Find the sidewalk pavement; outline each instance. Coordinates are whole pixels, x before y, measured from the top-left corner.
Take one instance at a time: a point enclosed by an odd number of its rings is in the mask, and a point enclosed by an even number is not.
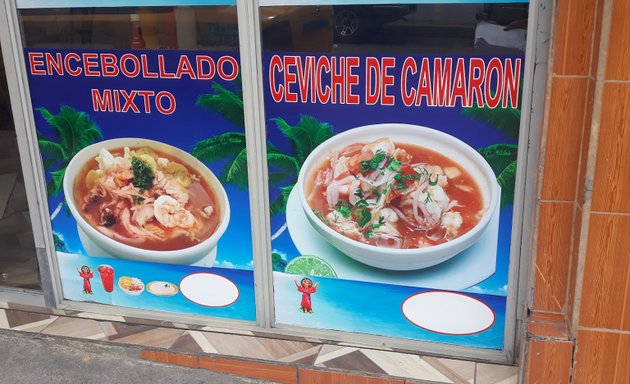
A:
[[[0,331],[0,384],[160,384],[254,384],[271,382],[238,377],[200,369],[193,369],[156,363],[140,359],[140,349],[130,346],[124,347],[84,341],[7,331]]]

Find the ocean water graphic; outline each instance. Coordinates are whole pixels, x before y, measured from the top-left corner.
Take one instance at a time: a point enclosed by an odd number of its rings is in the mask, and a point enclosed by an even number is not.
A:
[[[297,291],[293,280],[300,280],[301,276],[274,272],[276,316],[279,323],[312,328],[328,329],[442,343],[489,349],[502,349],[504,344],[505,310],[506,297],[470,293],[468,295],[482,302],[492,309],[496,317],[493,325],[488,329],[477,334],[457,336],[440,334],[422,329],[406,319],[402,312],[401,307],[406,298],[418,293],[430,291],[426,289],[325,278],[312,278],[315,283],[320,282],[317,292],[311,295],[314,314],[303,314],[299,309],[302,294]]]

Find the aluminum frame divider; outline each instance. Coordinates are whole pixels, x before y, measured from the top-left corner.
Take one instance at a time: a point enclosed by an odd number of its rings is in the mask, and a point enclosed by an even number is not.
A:
[[[260,327],[269,328],[274,326],[274,309],[273,280],[271,256],[269,204],[266,151],[266,124],[264,108],[262,64],[262,51],[258,0],[237,0],[237,7],[242,85],[243,89],[244,117],[245,124],[249,186],[252,227],[252,239],[254,258],[254,274],[257,323]]]
[[[491,360],[497,362],[514,363],[519,352],[520,342],[524,335],[528,294],[530,288],[531,244],[534,234],[531,229],[535,223],[536,179],[539,157],[539,146],[545,99],[551,11],[550,0],[530,0],[521,112],[522,112],[520,129],[517,180],[515,195],[513,223],[508,284],[508,292],[514,292],[508,296],[506,306],[505,341],[503,349],[499,351],[492,351],[427,342],[328,330],[315,330],[302,327],[286,325],[274,325],[285,333],[299,335],[309,334],[314,336],[358,344],[392,346],[408,350],[421,350],[436,354],[447,356],[455,355],[476,360]],[[319,2],[310,0],[301,2],[293,0],[283,1],[281,5],[312,5]],[[271,273],[268,264],[265,273]],[[258,38],[256,48],[260,50]],[[265,186],[268,178],[264,177]],[[262,57],[261,49],[258,57]],[[264,108],[264,100],[260,105]]]
[[[548,78],[548,70],[551,24],[553,8],[550,0],[531,0],[529,11],[528,30],[526,52],[533,56],[526,61],[524,76],[525,80],[523,94],[521,129],[527,129],[527,134],[522,136],[519,147],[527,150],[519,153],[518,161],[521,166],[517,171],[517,183],[515,193],[515,201],[521,201],[521,221],[514,221],[517,230],[512,240],[513,247],[520,246],[519,256],[510,267],[510,279],[514,282],[511,288],[517,290],[516,302],[513,314],[516,318],[516,323],[513,344],[516,353],[522,352],[527,329],[527,311],[531,293],[533,256],[535,251],[533,246],[536,235],[537,223],[536,199],[541,138],[544,119]]]
[[[16,9],[14,0],[1,0],[0,5],[0,39],[5,67],[12,111],[26,192],[38,261],[40,277],[45,305],[53,307],[60,302],[61,292],[60,286],[54,276],[58,276],[56,260],[52,257],[54,253],[52,231],[48,217],[48,207],[45,192],[44,174],[37,145],[36,134],[34,127],[32,111],[30,105],[30,93],[27,85],[23,49]],[[28,296],[32,298],[33,292],[28,292]]]

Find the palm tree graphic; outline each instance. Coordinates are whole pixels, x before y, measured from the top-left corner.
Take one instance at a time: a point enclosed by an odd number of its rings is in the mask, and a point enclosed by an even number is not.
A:
[[[496,144],[479,148],[476,150],[484,157],[491,167],[497,177],[497,181],[501,189],[501,206],[513,204],[515,189],[518,149],[516,145],[512,144]],[[468,108],[461,111],[463,115],[479,122],[489,124],[502,132],[511,138],[518,139],[521,113],[520,108],[497,108],[493,109],[486,107],[481,107],[475,106],[472,108]]]
[[[49,171],[51,177],[47,183],[47,193],[48,197],[58,196],[62,189],[66,168],[73,157],[84,148],[102,139],[102,132],[86,113],[78,111],[69,106],[61,105],[59,113],[55,115],[51,114],[46,108],[37,108],[37,110],[45,120],[54,130],[57,138],[46,138],[39,130],[37,131],[38,143],[45,169]],[[51,222],[57,216],[64,204],[64,200],[58,204],[51,214]]]
[[[202,95],[198,97],[196,104],[201,107],[219,114],[240,128],[243,132],[229,132],[203,140],[197,143],[192,151],[192,155],[205,162],[212,162],[224,159],[228,160],[222,173],[219,177],[221,181],[243,189],[247,187],[247,156],[244,126],[242,91],[239,86],[240,82],[236,81],[235,91],[229,90],[216,82],[212,84],[212,93]],[[331,124],[320,122],[311,116],[302,115],[296,125],[291,125],[283,119],[278,117],[271,119],[291,144],[293,154],[284,153],[275,147],[271,142],[267,141],[267,161],[269,169],[269,185],[280,188],[280,193],[270,204],[270,215],[274,216],[285,211],[288,198],[296,182],[299,171],[307,156],[320,144],[332,136],[333,130]],[[286,228],[286,223],[272,235],[272,240],[278,237]]]

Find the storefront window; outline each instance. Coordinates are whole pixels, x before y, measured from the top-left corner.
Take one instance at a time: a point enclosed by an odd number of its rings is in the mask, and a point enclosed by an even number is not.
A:
[[[267,133],[276,321],[278,325],[328,329],[499,350],[504,349],[506,330],[515,326],[507,323],[509,288],[510,255],[527,17],[527,3],[394,4],[347,1],[320,2],[328,5],[274,6],[274,1],[261,2],[260,23],[278,16],[287,19],[286,24],[299,31],[298,43],[263,34],[263,64]]]
[[[219,51],[238,51],[238,36],[236,12],[236,6],[215,6],[213,7],[166,7],[96,8],[25,9],[20,12],[25,48],[77,48],[110,49],[149,49],[154,50],[177,49],[195,49]]]
[[[131,7],[24,9],[20,11],[31,99],[47,187],[48,205],[64,299],[167,312],[254,321],[255,311],[251,231],[245,135],[239,66],[236,8],[233,1],[213,2],[211,7]],[[234,155],[229,160],[223,157],[226,152]]]
[[[8,89],[3,62],[0,57],[0,221],[0,282],[0,286],[12,288],[34,290],[41,290],[41,286],[37,256],[34,243],[32,226],[30,220],[29,209],[17,142],[16,133],[13,121]]]
[[[257,15],[234,0],[129,1],[113,0],[97,8],[81,0],[54,0],[43,6],[31,0],[16,1],[32,112],[47,192],[50,236],[54,239],[54,279],[65,300],[251,322],[308,334],[312,329],[343,337],[379,336],[383,343],[438,343],[441,350],[487,350],[486,356],[512,356],[516,320],[516,285],[519,235],[512,230],[522,213],[517,174],[528,132],[520,132],[529,2],[420,1],[260,0]],[[238,37],[245,29],[238,21],[258,16],[260,42]],[[247,162],[266,155],[267,177],[252,171],[259,165]],[[249,57],[262,54],[262,69],[251,59],[240,65],[241,42]],[[269,202],[248,198],[266,184],[269,188]],[[258,80],[262,80],[263,107],[258,106]],[[266,251],[271,251],[271,267],[262,261]],[[241,75],[257,82],[241,85]],[[266,235],[267,213],[272,233]]]

